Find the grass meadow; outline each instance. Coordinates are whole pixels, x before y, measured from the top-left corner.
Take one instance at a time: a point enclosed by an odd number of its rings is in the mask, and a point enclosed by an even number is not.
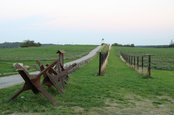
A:
[[[30,91],[23,93],[14,101],[8,102],[9,97],[15,93],[22,85],[15,86],[8,88],[0,90],[0,114],[25,114],[29,113],[33,115],[33,114],[48,115],[56,114],[67,115],[71,114],[88,115],[124,115],[122,114],[129,115],[174,115],[174,72],[170,71],[160,70],[152,70],[152,79],[144,79],[142,75],[139,74],[131,68],[128,67],[125,63],[120,60],[119,54],[120,48],[116,47],[112,47],[105,75],[101,77],[97,76],[98,68],[98,56],[96,56],[86,65],[71,74],[67,85],[66,85],[64,94],[60,95],[56,90],[52,88],[48,90],[59,102],[57,107],[53,107],[43,96],[39,95],[35,95]]]
[[[8,75],[16,73],[15,69],[12,65],[14,64],[12,63],[22,63],[25,65],[29,65],[30,67],[30,71],[32,71],[36,70],[35,65],[36,65],[35,61],[38,60],[45,64],[51,62],[57,58],[57,56],[56,52],[59,50],[63,50],[65,53],[65,62],[73,60],[83,56],[84,55],[85,55],[91,50],[97,46],[94,45],[53,45],[49,46],[36,47],[26,48],[0,48],[0,76]]]

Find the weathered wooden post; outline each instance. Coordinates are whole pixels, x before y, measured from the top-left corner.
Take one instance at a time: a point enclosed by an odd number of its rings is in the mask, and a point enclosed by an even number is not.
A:
[[[148,55],[148,76],[151,77],[151,55]]]
[[[129,57],[131,57],[131,61],[130,65],[132,65],[132,56]]]
[[[139,69],[139,56],[137,56],[137,69]]]
[[[142,62],[141,67],[142,65],[142,74],[143,72],[144,63],[144,59],[143,55],[141,60]]]
[[[127,61],[126,59],[127,64],[128,62],[129,58],[128,60],[128,55],[126,55]]]
[[[135,65],[136,61],[135,63],[136,60],[134,55],[134,67],[135,69]]]
[[[98,75],[100,76],[101,75],[101,71],[102,61],[102,54],[103,53],[99,52],[99,70]]]
[[[60,50],[57,51],[57,52],[59,60],[59,61],[63,66],[64,64],[64,52]]]
[[[126,55],[126,62],[128,62],[128,55]]]
[[[128,62],[130,65],[130,56],[128,56]]]

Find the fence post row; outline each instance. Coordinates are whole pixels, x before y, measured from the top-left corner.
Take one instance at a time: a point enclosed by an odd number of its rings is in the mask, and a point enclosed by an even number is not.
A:
[[[135,68],[133,69],[138,69],[138,71],[140,66],[141,66],[142,72],[142,75],[144,70],[145,66],[147,69],[147,76],[150,77],[151,77],[151,55],[148,54],[140,56],[134,56],[126,54],[122,52],[120,52],[120,54],[125,61],[133,67]],[[147,62],[147,66],[143,65],[146,63],[144,62]],[[141,62],[141,64],[139,63]],[[146,57],[148,58],[145,58]],[[141,61],[140,60],[141,58]]]

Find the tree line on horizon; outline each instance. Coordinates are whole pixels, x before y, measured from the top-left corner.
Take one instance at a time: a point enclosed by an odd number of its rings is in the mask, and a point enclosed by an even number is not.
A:
[[[29,47],[39,47],[43,45],[45,46],[46,45],[56,45],[54,44],[42,44],[39,42],[36,43],[34,40],[25,40],[22,42],[8,42],[0,43],[0,48],[18,48],[22,47],[20,48]],[[174,43],[172,39],[169,45],[154,45],[146,46],[148,45],[144,46],[136,46],[133,44],[123,44],[115,43],[111,44],[114,46],[125,47],[149,47],[164,48],[174,48]]]
[[[113,46],[126,47],[135,47],[135,45],[133,44],[126,44],[122,45],[124,44],[115,43],[111,45]]]
[[[125,47],[150,47],[154,48],[152,47],[157,48],[174,48],[174,43],[172,39],[169,45],[143,45],[145,46],[142,45],[136,46],[133,44],[123,44],[115,43],[111,44],[114,46]]]
[[[25,40],[22,42],[8,42],[0,43],[0,48],[19,48],[22,47],[20,48],[29,47],[39,47],[43,45],[39,42],[37,43],[33,40]]]

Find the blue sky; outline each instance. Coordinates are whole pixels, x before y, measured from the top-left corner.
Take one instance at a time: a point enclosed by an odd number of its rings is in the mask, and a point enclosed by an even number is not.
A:
[[[5,42],[11,42],[22,41],[27,39],[34,40],[37,42],[46,43],[73,44],[100,44],[103,37],[105,42],[112,43],[121,43],[125,44],[129,43],[133,43],[137,45],[152,45],[169,44],[171,40],[174,40],[174,0],[0,0],[0,43]]]

